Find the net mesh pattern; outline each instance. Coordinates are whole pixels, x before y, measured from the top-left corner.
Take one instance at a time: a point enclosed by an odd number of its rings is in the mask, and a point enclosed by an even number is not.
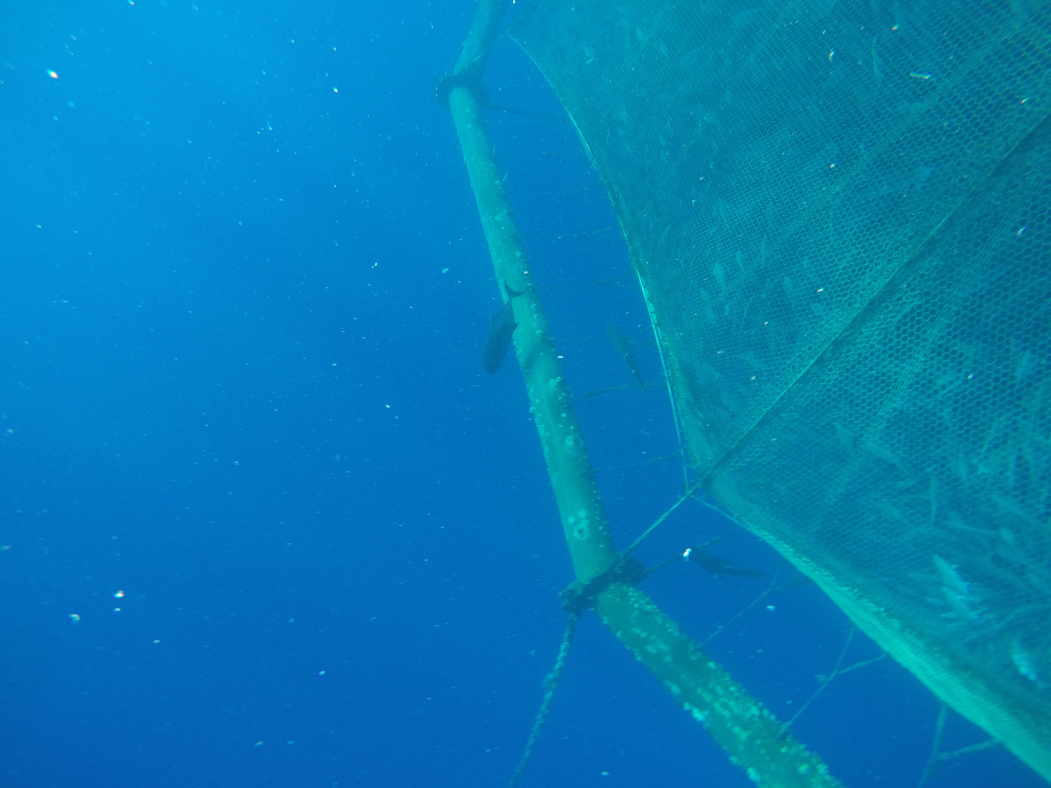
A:
[[[610,191],[652,311],[696,472],[724,503],[819,582],[872,636],[948,701],[1051,779],[1051,123],[1051,9],[1036,2],[762,2],[686,3],[537,0],[513,32],[558,93]]]

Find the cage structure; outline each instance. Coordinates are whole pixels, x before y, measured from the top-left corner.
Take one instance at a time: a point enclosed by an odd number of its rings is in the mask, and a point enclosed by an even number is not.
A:
[[[678,3],[647,0],[534,0],[509,31],[554,88],[613,201],[651,316],[696,482],[825,591],[853,622],[943,700],[1051,781],[1051,121],[1051,5],[1037,2],[772,2]],[[499,282],[522,290],[515,342],[580,588],[605,621],[758,784],[834,785],[828,770],[623,576],[625,554],[612,544],[572,405],[479,112],[480,74],[498,32],[503,2],[483,2],[457,67],[440,88],[455,121]]]

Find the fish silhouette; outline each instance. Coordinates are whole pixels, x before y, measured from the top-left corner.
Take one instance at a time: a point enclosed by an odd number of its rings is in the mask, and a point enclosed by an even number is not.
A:
[[[512,300],[525,293],[511,289],[505,281],[504,286],[508,299],[501,308],[491,316],[490,328],[483,347],[482,358],[483,367],[487,373],[492,374],[496,372],[501,365],[509,347],[514,331],[518,325],[515,321]]]
[[[625,363],[637,382],[640,388],[645,389],[646,384],[641,374],[637,360],[633,351],[628,341],[613,324],[606,324],[606,328],[607,334],[611,342],[624,359]]]
[[[765,574],[760,571],[746,568],[732,563],[724,559],[697,548],[689,548],[683,554],[684,558],[696,564],[712,575],[717,577],[721,575],[743,577],[761,577]]]

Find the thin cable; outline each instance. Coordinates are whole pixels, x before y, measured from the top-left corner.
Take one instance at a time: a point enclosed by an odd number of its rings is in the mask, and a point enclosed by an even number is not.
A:
[[[779,564],[772,577],[767,589],[758,596],[749,604],[735,615],[725,624],[719,626],[702,642],[702,646],[708,643],[728,627],[739,619],[758,604],[776,592],[775,586],[782,568],[786,563],[783,559]]]
[[[656,319],[641,273],[636,271],[653,330],[667,388],[676,436],[682,464],[684,490],[690,487],[686,447],[684,445],[680,428],[680,418],[667,369],[659,330]]]
[[[700,489],[699,484],[695,486],[695,492],[693,497],[695,501],[709,509],[738,526],[742,529],[749,530],[737,517],[727,510],[704,497],[700,497],[695,493]]]
[[[601,389],[586,393],[575,398],[571,401],[574,403],[593,397],[608,393],[631,390],[635,390],[649,386],[654,386],[659,383],[659,379],[651,383],[641,387],[637,384],[626,386],[621,386]]]
[[[961,756],[978,752],[1002,745],[1001,741],[994,739],[989,739],[982,742],[962,747],[958,749],[942,753],[937,756],[936,762],[951,760]]]
[[[942,702],[940,707],[930,754],[916,788],[923,788],[928,778],[936,774],[937,770],[937,764],[994,747],[1000,746],[1002,742],[992,739],[945,752],[939,752],[942,742],[944,728],[948,706]]]
[[[675,503],[640,535],[621,555],[622,558],[629,556],[638,546],[647,537],[660,525],[683,503],[691,497],[697,487],[691,487]]]
[[[941,703],[940,705],[930,752],[919,781],[916,788],[923,788],[928,777],[932,774],[934,765],[938,758],[938,754],[940,750],[947,712],[947,704]]]
[[[818,697],[838,675],[839,671],[853,638],[857,631],[856,627],[852,626],[842,649],[831,673],[827,676],[817,676],[820,683],[818,688],[810,697],[782,727],[781,735],[783,735],[788,729]]]
[[[515,788],[520,781],[534,749],[539,739],[550,708],[553,697],[558,686],[580,617],[580,613],[573,613],[568,620],[556,661],[552,671],[545,676],[544,681],[545,692],[531,731],[522,755],[508,783],[508,788]]]
[[[654,464],[672,461],[680,455],[677,453],[670,454],[644,461],[615,466],[611,466],[600,468],[595,468],[592,472],[597,473],[608,472],[629,469]]]

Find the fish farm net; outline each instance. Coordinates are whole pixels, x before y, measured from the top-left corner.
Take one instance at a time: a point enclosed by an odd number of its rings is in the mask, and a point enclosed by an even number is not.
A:
[[[809,576],[874,640],[956,710],[980,725],[1046,778],[1051,778],[1051,121],[1051,7],[1038,1],[952,3],[948,0],[677,3],[648,0],[537,0],[517,21],[511,34],[537,64],[562,101],[613,200],[654,321],[694,471],[719,502]]]

